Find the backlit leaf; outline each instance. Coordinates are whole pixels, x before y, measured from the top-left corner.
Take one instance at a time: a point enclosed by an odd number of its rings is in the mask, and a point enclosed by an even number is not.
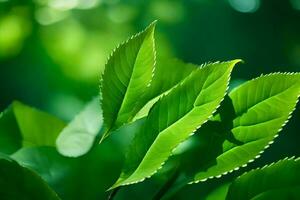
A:
[[[219,112],[220,113],[198,130],[198,134],[193,137],[197,144],[182,156],[185,171],[191,179],[190,182],[195,182],[204,181],[210,178],[217,177],[239,169],[239,167],[245,166],[250,162],[259,157],[262,152],[269,146],[290,117],[292,112],[295,108],[300,92],[300,74],[286,74],[276,73],[257,78],[247,82],[232,91],[223,103]]]
[[[146,116],[153,105],[161,96],[166,94],[174,87],[178,84],[185,78],[194,70],[199,66],[192,64],[183,62],[177,59],[171,59],[165,58],[157,61],[157,62],[153,78],[150,86],[139,101],[136,107],[136,112],[139,111],[133,120],[139,119]]]
[[[112,188],[141,181],[147,177],[151,176],[158,170],[171,154],[175,147],[188,138],[200,126],[209,118],[216,109],[222,100],[225,94],[232,69],[239,60],[229,62],[209,64],[201,68],[195,70],[180,84],[154,104],[142,127],[137,133],[129,149],[121,176]]]
[[[138,101],[147,89],[150,83],[154,69],[155,61],[154,34],[155,22],[154,22],[142,32],[134,36],[127,41],[116,48],[106,63],[104,73],[102,77],[101,87],[102,97],[102,105],[104,120],[107,129],[103,137],[104,138],[108,136],[111,131],[130,121],[134,117],[135,108]]]

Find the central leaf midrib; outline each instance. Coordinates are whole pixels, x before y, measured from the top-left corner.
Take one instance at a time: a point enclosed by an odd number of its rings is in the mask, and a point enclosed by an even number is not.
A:
[[[284,93],[293,88],[293,86],[296,86],[296,83],[293,84],[285,89],[271,96],[269,96],[261,101],[257,103],[256,103],[245,110],[243,111],[240,112],[242,113],[237,114],[236,118],[241,117],[246,114],[251,110],[255,108],[257,106],[278,96],[282,94],[283,93]],[[238,90],[234,91],[235,92]]]
[[[217,159],[225,154],[227,154],[231,152],[234,152],[236,148],[242,148],[244,145],[253,143],[257,142],[261,140],[265,140],[268,138],[263,138],[253,141],[250,142],[242,145],[236,146],[232,148],[227,150],[228,151],[225,151],[216,158]],[[203,171],[198,173],[195,175],[195,179],[199,180],[199,176],[203,176],[201,179],[201,180],[206,178],[210,177],[211,175],[205,175],[208,171],[209,169],[213,169],[211,168],[210,167],[207,171]],[[237,165],[233,165],[229,167],[227,167],[231,169],[224,171],[227,172],[229,172],[231,170],[232,166],[236,166]],[[215,165],[215,166],[217,170],[218,172],[219,170],[218,165]],[[212,176],[215,176],[214,177],[219,175],[219,173],[216,173],[218,174],[212,173],[213,174],[216,174]],[[245,152],[250,155],[246,150]],[[205,176],[202,175],[200,174],[204,174],[204,175]],[[209,173],[211,174],[211,173],[210,171]],[[222,173],[223,174],[224,172],[222,172]],[[220,170],[222,171],[224,170]]]
[[[255,123],[248,124],[242,125],[240,124],[236,126],[231,129],[232,130],[242,127],[249,127],[253,126],[260,125],[271,122],[272,121],[282,118],[282,116],[278,117],[272,118],[266,120]]]
[[[133,74],[134,72],[135,67],[138,55],[139,55],[141,48],[147,35],[146,34],[142,41],[137,53],[134,60],[134,64],[131,70],[129,81],[127,85],[126,86],[125,92],[122,99],[121,106],[120,104],[115,120],[114,118],[114,122],[111,124],[115,124],[115,123],[119,116],[120,112],[122,109],[124,105],[124,103],[126,99],[128,93],[128,89],[131,83]]]
[[[143,162],[146,156],[157,139],[161,135],[169,129],[173,127],[173,126],[181,121],[188,115],[192,112],[193,112],[195,108],[198,108],[210,103],[211,102],[207,102],[199,106],[195,106],[193,103],[193,106],[191,110],[187,112],[178,119],[172,123],[164,129],[163,130],[159,130],[159,132],[153,141],[153,142],[150,146],[146,153],[144,154],[143,158],[139,164],[133,172],[124,179],[127,179],[131,177],[135,175],[134,174],[139,170],[139,168]],[[208,79],[208,78],[205,80],[201,88],[200,92],[196,97],[194,101],[195,103],[197,99],[200,96],[203,91],[204,90],[208,88],[215,83],[216,83],[219,78],[223,77],[226,73],[223,74],[211,84],[207,86],[209,87],[203,88],[205,84],[205,83]],[[200,68],[197,70],[202,69],[204,68]]]
[[[229,151],[233,151],[234,149],[244,147],[242,146],[247,145],[253,143],[258,142],[262,140],[267,140],[268,138],[272,139],[274,137],[272,136],[268,136],[261,138],[252,140],[245,143],[241,145],[238,145],[234,146],[231,148],[225,151],[221,154],[217,157],[219,157],[224,154],[227,153],[229,153]],[[270,141],[269,139],[268,141]]]

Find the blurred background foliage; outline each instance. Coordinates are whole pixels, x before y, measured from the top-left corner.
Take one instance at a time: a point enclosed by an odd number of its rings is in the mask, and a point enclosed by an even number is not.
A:
[[[156,45],[160,56],[168,57],[175,56],[185,61],[199,64],[209,61],[223,61],[238,58],[244,59],[245,63],[237,68],[233,74],[233,86],[264,73],[268,73],[276,71],[300,71],[300,0],[220,0],[216,1],[206,0],[146,0],[140,1],[132,0],[0,0],[0,107],[3,111],[12,101],[16,99],[51,113],[67,121],[73,118],[88,100],[99,93],[99,79],[107,58],[113,48],[133,34],[141,30],[154,20],[158,20],[156,35]],[[263,163],[273,161],[289,155],[300,155],[299,141],[300,119],[299,104],[296,112],[288,125],[272,147],[257,163]],[[198,191],[199,196],[203,196],[203,191],[208,191],[209,185],[218,182],[217,180],[203,186],[193,185],[184,189],[178,194],[178,198],[188,198],[187,194],[195,196]],[[150,186],[146,187],[142,185],[130,186],[127,193],[120,191],[120,198],[139,188],[139,192],[149,190]],[[112,154],[113,150],[108,148],[107,152]],[[138,194],[132,192],[133,197]]]

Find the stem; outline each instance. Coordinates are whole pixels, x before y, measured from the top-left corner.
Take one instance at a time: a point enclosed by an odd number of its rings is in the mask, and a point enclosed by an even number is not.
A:
[[[103,132],[105,133],[103,133],[99,142],[100,145],[107,136],[108,138],[108,134],[111,130],[111,128],[109,129],[105,129],[107,130]]]
[[[153,200],[160,200],[171,187],[177,180],[179,176],[179,174],[180,174],[178,169],[176,169],[176,170],[171,177],[156,194],[153,198]]]
[[[107,199],[108,200],[112,200],[117,193],[120,189],[120,187],[113,189],[109,195]]]

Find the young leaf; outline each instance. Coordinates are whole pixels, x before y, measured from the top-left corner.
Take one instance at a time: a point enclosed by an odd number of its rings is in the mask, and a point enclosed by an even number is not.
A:
[[[58,137],[56,141],[56,145],[57,149],[62,155],[72,157],[77,157],[86,154],[90,150],[94,143],[94,141],[102,126],[102,112],[101,108],[99,104],[99,98],[95,98],[90,102],[89,102],[82,112],[77,115],[63,130]]]
[[[192,134],[200,126],[209,118],[216,109],[222,100],[225,94],[231,71],[238,60],[229,62],[209,64],[192,72],[183,82],[173,89],[166,95],[156,102],[150,111],[142,127],[137,133],[129,149],[123,170],[120,177],[112,187],[113,188],[123,185],[130,184],[141,181],[147,177],[152,176],[162,165],[167,159],[175,148]]]
[[[24,199],[41,200],[39,199],[48,200],[58,200],[60,199],[57,195],[38,175],[32,171],[26,168],[22,167],[13,160],[5,156],[0,154],[0,193],[1,199]]]
[[[230,186],[227,195],[226,200],[239,200],[241,199],[246,200],[254,199],[252,200],[266,200],[273,199],[271,200],[294,199],[299,199],[300,195],[300,159],[285,159],[267,166],[266,166],[261,169],[256,169],[244,174],[235,180]]]
[[[199,134],[196,135],[198,143],[191,151],[182,156],[185,162],[185,170],[192,178],[191,182],[205,181],[209,178],[218,177],[238,169],[257,158],[271,144],[278,133],[287,122],[296,105],[300,91],[300,74],[286,74],[276,73],[257,78],[247,82],[232,91],[221,107],[219,114],[214,117],[213,121],[210,121],[198,130]],[[198,158],[197,162],[194,160],[188,162],[188,160],[196,157]],[[189,165],[192,161],[193,165]]]
[[[161,96],[166,94],[174,87],[178,84],[185,78],[194,70],[199,66],[192,64],[183,62],[177,59],[169,59],[165,58],[159,60],[157,62],[153,78],[150,86],[139,101],[135,109],[134,114],[138,113],[133,120],[134,121],[141,118],[146,116],[153,105]],[[166,77],[167,74],[167,79]]]
[[[12,105],[16,120],[18,124],[22,137],[22,146],[55,146],[55,142],[58,135],[61,131],[65,125],[65,123],[59,119],[49,114],[36,109],[25,105],[15,100]]]
[[[102,77],[101,89],[102,95],[102,105],[104,120],[107,129],[103,137],[104,138],[108,136],[111,131],[116,129],[133,118],[133,111],[137,102],[147,89],[148,86],[151,80],[154,69],[155,60],[154,37],[155,22],[154,22],[142,32],[134,36],[116,49],[114,51],[106,64],[104,73]]]

